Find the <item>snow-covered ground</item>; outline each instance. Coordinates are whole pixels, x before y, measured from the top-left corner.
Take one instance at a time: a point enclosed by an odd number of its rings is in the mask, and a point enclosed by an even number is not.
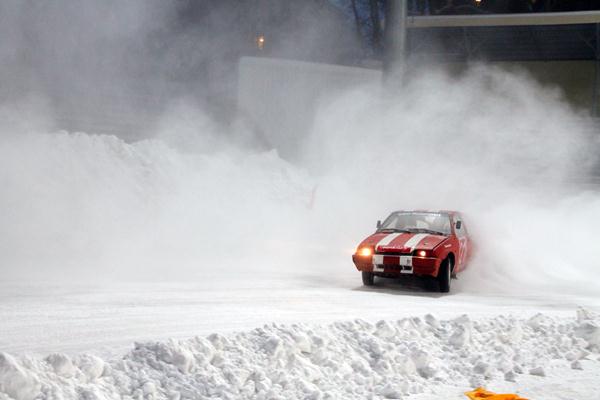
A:
[[[557,294],[508,296],[476,293],[462,289],[459,280],[452,295],[442,295],[425,291],[420,283],[400,284],[385,280],[373,289],[360,286],[358,273],[351,271],[344,278],[328,280],[314,275],[259,278],[250,275],[232,278],[219,273],[195,283],[155,283],[108,285],[1,284],[0,307],[0,391],[14,398],[98,398],[145,397],[154,398],[290,399],[295,398],[408,398],[421,399],[462,398],[463,391],[481,385],[497,391],[516,391],[533,399],[599,398],[597,380],[600,375],[600,298]]]
[[[355,285],[333,287],[297,280],[294,286],[275,280],[246,285],[227,283],[130,285],[118,287],[45,287],[3,286],[0,313],[1,326],[0,383],[0,398],[32,399],[37,398],[193,398],[320,399],[409,398],[420,399],[461,398],[464,390],[482,385],[498,391],[514,391],[533,399],[553,399],[598,398],[600,369],[600,300],[570,296],[518,297],[472,295],[465,293],[443,296],[423,292],[418,288],[385,283],[368,291]]]
[[[359,318],[372,322],[382,319],[391,320],[430,313],[438,318],[453,318],[463,314],[476,318],[494,315],[502,315],[526,318],[540,312],[559,317],[572,317],[579,306],[600,312],[600,298],[570,295],[552,294],[510,295],[477,293],[461,290],[459,281],[455,283],[455,292],[449,295],[428,292],[418,283],[407,285],[387,281],[375,288],[363,288],[359,275],[349,264],[347,276],[337,280],[314,276],[256,278],[251,276],[233,278],[220,275],[207,276],[203,281],[184,283],[111,284],[106,286],[51,284],[1,284],[0,290],[0,350],[15,354],[33,353],[40,355],[56,351],[72,354],[81,351],[93,351],[100,356],[113,356],[128,350],[134,341],[177,339],[183,339],[198,335],[231,332],[250,329],[270,323],[325,323]]]

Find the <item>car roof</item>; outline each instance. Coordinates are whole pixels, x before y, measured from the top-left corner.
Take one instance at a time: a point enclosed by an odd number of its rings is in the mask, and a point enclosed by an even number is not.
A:
[[[430,213],[445,214],[454,215],[459,213],[457,211],[447,210],[426,210],[421,209],[417,210],[398,210],[393,212],[396,213]]]

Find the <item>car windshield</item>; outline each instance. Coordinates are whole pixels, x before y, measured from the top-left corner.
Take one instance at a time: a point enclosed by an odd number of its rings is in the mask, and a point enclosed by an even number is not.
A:
[[[448,214],[442,213],[420,212],[394,212],[383,222],[378,231],[408,232],[415,233],[428,233],[446,235],[451,234],[450,221]]]

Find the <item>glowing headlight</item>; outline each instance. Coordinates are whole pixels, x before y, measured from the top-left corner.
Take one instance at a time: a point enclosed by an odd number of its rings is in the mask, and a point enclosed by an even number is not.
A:
[[[416,253],[417,256],[422,257],[426,257],[427,255],[427,251],[423,250],[418,250]]]
[[[373,250],[371,248],[367,247],[363,247],[358,250],[358,254],[361,256],[369,256],[373,254]]]

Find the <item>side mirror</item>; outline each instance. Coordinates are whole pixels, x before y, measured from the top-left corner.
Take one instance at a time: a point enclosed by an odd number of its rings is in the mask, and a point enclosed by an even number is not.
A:
[[[461,229],[462,221],[460,221],[460,220],[456,222],[455,227],[457,229]]]
[[[377,229],[380,229],[381,225],[381,221],[379,220],[378,220],[376,225]]]

